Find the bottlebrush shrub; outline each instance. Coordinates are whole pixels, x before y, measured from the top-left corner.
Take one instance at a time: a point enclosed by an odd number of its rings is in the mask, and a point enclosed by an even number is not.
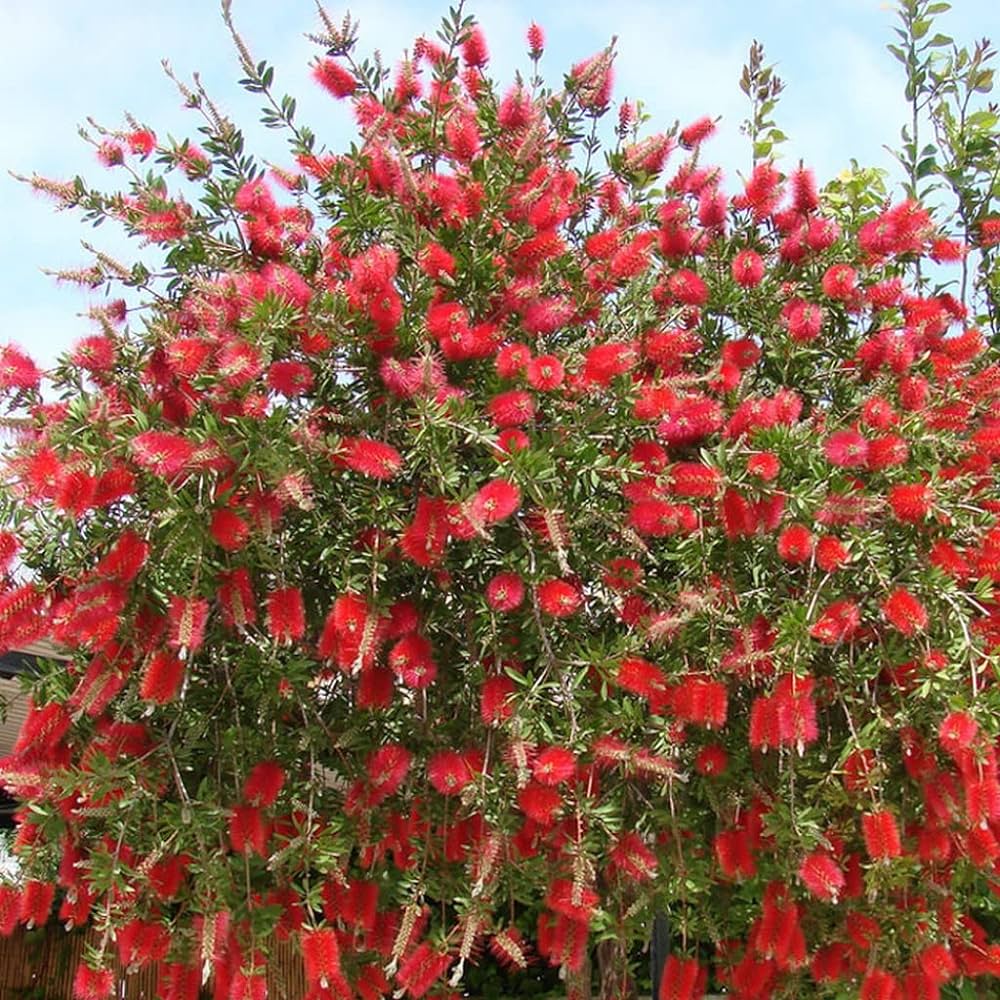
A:
[[[490,80],[488,46],[474,22],[453,17],[436,41],[422,37],[394,73],[355,59],[355,28],[325,23],[315,81],[354,111],[360,138],[347,153],[326,153],[236,35],[248,88],[268,101],[264,121],[290,130],[291,162],[265,172],[202,90],[181,89],[204,120],[198,145],[167,143],[140,126],[102,136],[102,159],[126,187],[111,193],[36,178],[36,188],[165,252],[160,272],[99,259],[84,279],[137,290],[92,311],[95,328],[52,372],[45,402],[38,369],[18,346],[3,347],[0,383],[12,405],[30,408],[30,430],[6,464],[0,638],[7,650],[46,637],[72,653],[71,665],[43,662],[3,784],[23,803],[17,849],[28,874],[22,889],[0,888],[0,925],[92,922],[106,934],[76,978],[79,996],[110,996],[109,961],[158,966],[164,1000],[193,999],[205,969],[218,999],[261,997],[270,942],[298,938],[312,998],[457,996],[464,968],[487,953],[513,970],[550,962],[581,992],[593,943],[613,941],[620,962],[663,910],[675,935],[663,991],[688,999],[714,984],[739,997],[936,995],[949,980],[1000,974],[987,903],[1000,857],[997,749],[1000,545],[1000,360],[958,299],[913,280],[941,234],[919,203],[830,208],[808,170],[760,162],[731,189],[703,156],[711,121],[642,138],[626,113],[601,169],[581,138],[610,105],[611,51],[574,66],[561,89]],[[531,935],[516,924],[523,905],[543,912]],[[537,64],[544,38],[533,25],[530,55]]]

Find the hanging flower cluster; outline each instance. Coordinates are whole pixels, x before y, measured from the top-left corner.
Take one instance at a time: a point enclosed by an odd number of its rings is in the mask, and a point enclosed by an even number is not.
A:
[[[1000,782],[997,763],[1000,542],[1000,360],[962,301],[917,279],[920,258],[941,255],[942,234],[922,206],[828,203],[808,170],[763,162],[729,188],[704,155],[713,120],[641,138],[628,112],[601,170],[576,152],[612,99],[612,52],[579,62],[560,89],[490,80],[487,42],[473,21],[451,18],[392,72],[355,58],[354,27],[327,25],[314,80],[353,112],[360,138],[349,153],[326,153],[237,35],[247,88],[268,100],[265,122],[289,129],[293,161],[265,173],[203,92],[183,87],[190,106],[205,113],[200,146],[166,144],[145,127],[102,136],[100,160],[129,183],[113,193],[37,180],[37,187],[165,252],[164,274],[97,263],[93,283],[125,282],[129,298],[92,310],[95,328],[46,378],[18,346],[0,346],[0,392],[31,414],[30,431],[7,461],[0,538],[0,647],[51,639],[72,658],[42,665],[15,751],[0,763],[2,784],[23,803],[16,844],[27,879],[0,889],[0,932],[57,919],[106,931],[75,975],[80,1000],[111,997],[110,961],[158,968],[162,1000],[195,1000],[205,975],[218,1000],[262,998],[270,942],[297,938],[312,999],[458,997],[464,969],[486,953],[513,971],[539,960],[563,969],[572,994],[598,935],[628,948],[663,910],[676,936],[660,996],[695,999],[713,984],[744,1000],[852,989],[867,998],[932,997],[958,977],[1000,976],[987,892],[1000,886]],[[532,24],[529,55],[537,64],[545,38]]]

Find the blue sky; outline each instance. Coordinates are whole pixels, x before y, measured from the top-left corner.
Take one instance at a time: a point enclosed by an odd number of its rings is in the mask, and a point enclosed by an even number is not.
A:
[[[547,44],[542,70],[556,82],[567,67],[619,37],[615,97],[641,97],[653,117],[650,130],[706,114],[723,116],[721,131],[708,150],[734,180],[750,154],[737,129],[747,107],[737,83],[751,38],[759,38],[787,85],[776,118],[791,140],[782,150],[786,162],[806,161],[822,180],[842,170],[852,156],[864,164],[892,166],[881,144],[895,141],[906,114],[899,68],[884,48],[894,19],[890,5],[878,0],[686,0],[634,0],[616,5],[598,1],[542,2],[484,0],[466,5],[484,25],[492,52],[491,75],[502,82],[527,64],[523,33],[533,18],[546,30]],[[215,0],[176,0],[151,6],[124,0],[5,0],[0,48],[0,87],[5,95],[6,127],[0,135],[0,164],[4,169],[62,179],[79,174],[110,187],[114,182],[75,131],[90,115],[107,127],[119,127],[127,110],[162,136],[195,136],[196,116],[182,108],[177,92],[160,68],[166,57],[182,79],[199,70],[210,93],[247,130],[251,148],[277,163],[287,162],[274,133],[252,128],[258,103],[235,85],[240,73]],[[92,329],[83,316],[91,299],[77,287],[57,285],[39,269],[81,266],[87,262],[81,238],[131,261],[138,252],[106,226],[93,231],[3,174],[0,186],[0,342],[18,342],[45,365]],[[276,86],[298,97],[301,116],[334,151],[352,136],[348,114],[310,81],[308,64],[316,49],[303,35],[317,25],[313,0],[233,0],[237,20],[255,56],[276,66]],[[379,49],[389,64],[419,35],[432,33],[448,5],[430,0],[363,0],[345,7],[331,1],[326,7],[337,20],[348,9],[361,23],[361,49]],[[1000,6],[989,0],[957,0],[937,26],[961,41],[1000,36]]]

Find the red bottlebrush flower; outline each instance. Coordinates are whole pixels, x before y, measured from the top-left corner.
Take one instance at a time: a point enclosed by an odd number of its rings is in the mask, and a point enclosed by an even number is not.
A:
[[[485,37],[480,26],[474,25],[467,32],[461,44],[462,59],[466,66],[480,69],[486,65],[489,60],[489,55]]]
[[[176,698],[185,677],[185,665],[179,658],[166,651],[159,651],[150,658],[142,677],[139,690],[140,697],[144,700],[160,704],[166,704]]]
[[[482,685],[480,697],[480,716],[485,725],[494,726],[506,721],[512,717],[514,710],[512,698],[516,691],[516,686],[513,680],[504,674],[486,678]]]
[[[245,545],[250,532],[249,525],[240,515],[228,508],[218,509],[213,513],[210,526],[210,533],[220,547],[230,552],[237,551]]]
[[[370,805],[376,806],[399,790],[406,778],[412,762],[412,754],[400,745],[390,744],[374,750],[367,760],[365,769],[372,787],[369,797]]]
[[[863,793],[872,787],[871,777],[876,767],[876,759],[874,753],[868,749],[859,749],[851,752],[844,762],[844,782],[845,788],[849,793],[856,794]]]
[[[752,535],[757,531],[759,525],[756,507],[736,489],[730,488],[725,490],[720,504],[724,529],[728,538],[735,539]]]
[[[226,1000],[267,1000],[267,980],[263,971],[256,971],[248,973],[241,970],[233,973]]]
[[[521,507],[521,490],[514,484],[502,479],[498,479],[490,482],[481,488],[465,506],[464,514],[473,524],[478,526],[495,524],[510,517]]]
[[[192,378],[200,372],[214,349],[210,342],[197,337],[178,337],[169,342],[166,348],[166,354],[167,362],[174,374],[181,378]]]
[[[230,818],[229,829],[230,844],[235,853],[255,853],[263,857],[267,856],[267,849],[271,834],[271,825],[262,813],[259,807],[252,805],[239,805],[234,808]]]
[[[448,954],[439,952],[428,942],[422,942],[402,962],[396,974],[396,980],[412,1000],[420,1000],[446,973],[451,963],[451,959]]]
[[[114,367],[116,360],[116,344],[110,337],[103,335],[95,335],[78,340],[74,345],[71,357],[74,364],[94,374],[107,372]]]
[[[708,185],[699,193],[697,217],[699,222],[704,229],[708,230],[723,231],[727,215],[727,200],[725,194],[714,185]]]
[[[757,164],[745,185],[743,194],[734,199],[734,204],[740,208],[752,208],[755,220],[760,221],[766,218],[776,209],[782,193],[782,185],[781,176],[771,162],[763,162]]]
[[[751,338],[745,337],[725,341],[722,346],[721,359],[723,366],[730,365],[741,371],[750,369],[757,363],[762,355],[762,348]]]
[[[926,629],[929,621],[927,612],[920,600],[904,588],[897,588],[882,602],[882,611],[889,624],[906,637],[910,637]]]
[[[181,436],[166,432],[154,431],[147,431],[133,438],[130,444],[134,459],[140,466],[157,475],[164,477],[173,477],[193,460],[195,449],[191,443]]]
[[[535,119],[535,108],[529,95],[524,91],[520,85],[514,84],[508,91],[501,100],[497,114],[498,121],[502,128],[509,131],[516,131],[524,128]]]
[[[492,578],[486,586],[486,601],[493,610],[501,612],[509,612],[515,610],[522,603],[525,592],[524,582],[518,574],[511,572],[501,572]]]
[[[398,473],[403,464],[402,457],[396,449],[387,443],[357,437],[343,439],[340,451],[336,454],[337,461],[360,474],[381,480],[391,479]]]
[[[812,170],[804,167],[800,167],[792,171],[789,180],[792,191],[791,196],[792,206],[797,213],[807,214],[816,210],[819,205],[819,196],[817,191],[815,177]]]
[[[174,596],[170,598],[168,613],[168,623],[169,627],[168,644],[174,648],[185,648],[192,652],[197,651],[202,645],[209,612],[208,602],[205,598]]]
[[[711,117],[705,116],[689,124],[682,129],[679,137],[681,145],[687,149],[692,149],[698,146],[716,132],[716,123]]]
[[[722,480],[721,474],[715,469],[697,462],[676,462],[669,470],[671,492],[683,497],[706,498],[715,497],[719,491]]]
[[[812,554],[815,542],[814,536],[805,525],[797,524],[790,526],[782,532],[778,539],[777,548],[779,557],[786,562],[796,565],[808,562]]]
[[[16,536],[9,532],[4,531],[0,533],[0,574],[5,573],[8,571],[20,549],[20,542]]]
[[[528,362],[526,369],[526,377],[529,384],[534,388],[540,391],[551,391],[558,388],[563,384],[565,377],[565,370],[561,361],[557,356],[550,354],[535,357]]]
[[[20,893],[15,886],[0,882],[0,936],[7,937],[11,936],[16,928],[19,921],[20,911]]]
[[[588,886],[566,879],[556,879],[550,885],[545,900],[546,905],[554,912],[580,923],[587,923],[600,901],[598,893]]]
[[[314,382],[314,375],[309,365],[303,362],[285,360],[273,362],[268,369],[266,379],[268,387],[290,399],[305,395],[312,389]]]
[[[108,506],[117,500],[132,493],[135,488],[135,475],[129,470],[121,466],[115,466],[103,473],[99,478],[94,492],[93,503],[94,507],[99,508]]]
[[[634,832],[626,832],[619,836],[609,854],[609,865],[623,874],[626,878],[644,882],[653,878],[657,872],[658,864],[655,853],[645,844],[640,836]]]
[[[774,480],[780,472],[781,465],[779,457],[770,452],[762,452],[749,457],[747,464],[747,469],[749,473],[766,482]]]
[[[700,966],[696,959],[686,958],[670,955],[664,965],[659,985],[658,996],[663,1000],[703,1000],[707,983],[707,970]]]
[[[423,247],[418,256],[418,260],[423,271],[431,278],[436,280],[445,275],[452,277],[455,273],[456,264],[453,256],[439,244],[434,242],[429,242]]]
[[[276,761],[262,761],[254,766],[249,773],[243,786],[242,795],[245,802],[258,807],[269,807],[274,804],[284,784],[286,776],[282,767]]]
[[[785,674],[777,680],[772,698],[778,719],[778,729],[781,744],[796,746],[801,756],[805,746],[818,738],[818,728],[816,718],[816,706],[813,699],[814,679],[808,676],[801,677],[790,674]]]
[[[525,370],[532,357],[531,350],[527,345],[519,343],[505,344],[498,352],[495,361],[495,367],[498,375],[504,379],[512,379]]]
[[[569,74],[572,89],[581,108],[592,113],[599,113],[605,109],[610,101],[612,85],[612,54],[608,49],[574,65]]]
[[[303,308],[307,306],[313,295],[313,291],[311,287],[300,274],[288,265],[276,262],[270,262],[264,266],[261,272],[261,277],[264,281],[264,290],[277,296],[288,304]]]
[[[541,55],[544,49],[545,39],[543,30],[537,23],[533,22],[529,25],[526,36],[529,52],[532,58],[536,58]]]
[[[939,943],[929,945],[921,951],[917,957],[917,962],[921,970],[929,981],[940,986],[959,974],[959,969],[954,957],[946,945]]]
[[[886,810],[863,814],[861,821],[863,838],[870,858],[875,861],[899,857],[902,852],[900,836],[895,817]]]
[[[12,344],[0,345],[0,393],[11,389],[24,390],[37,390],[40,383],[41,373],[30,358],[22,351]]]
[[[535,780],[542,785],[555,786],[571,779],[576,771],[576,757],[571,751],[563,747],[554,746],[547,748],[539,753],[532,766],[532,773]]]
[[[720,869],[726,878],[738,881],[752,877],[756,872],[756,865],[749,833],[744,829],[724,830],[715,836],[713,843],[714,853]]]
[[[556,814],[563,808],[563,801],[561,795],[554,787],[542,785],[535,782],[529,782],[518,794],[518,805],[520,809],[527,817],[543,827],[549,827],[554,822]]]
[[[698,516],[694,509],[686,504],[674,504],[654,499],[649,499],[633,504],[628,513],[628,523],[640,535],[650,537],[666,537],[694,532],[698,525]]]
[[[463,108],[457,107],[450,112],[445,123],[445,134],[446,148],[453,159],[461,163],[470,163],[481,150],[481,137],[475,115]]]
[[[530,951],[519,930],[513,927],[507,927],[495,932],[490,940],[489,949],[492,956],[502,967],[509,971],[517,970],[522,971],[526,970],[530,962]]]
[[[975,719],[967,713],[962,711],[955,711],[948,714],[942,722],[938,731],[938,740],[944,750],[955,759],[974,745],[979,734],[979,726]]]
[[[815,551],[817,565],[825,572],[834,572],[846,563],[850,557],[846,548],[840,540],[833,536],[823,536],[816,544]]]
[[[626,763],[630,757],[631,751],[628,745],[615,736],[603,736],[596,739],[591,747],[596,763],[603,768],[612,768],[620,764]]]
[[[427,774],[430,784],[441,794],[447,796],[459,795],[463,789],[473,781],[473,775],[469,767],[465,755],[457,751],[448,750],[435,753],[427,762]]]
[[[155,134],[152,130],[144,128],[139,128],[127,134],[126,138],[130,151],[144,159],[152,152],[156,145],[156,138]]]
[[[991,247],[1000,244],[1000,218],[989,218],[982,220],[979,224],[979,245],[984,248]]]
[[[230,572],[220,574],[218,578],[218,596],[224,623],[230,628],[243,629],[256,623],[256,606],[251,582],[248,570],[241,567]]]
[[[926,518],[929,513],[935,498],[934,492],[927,484],[917,483],[910,484],[899,484],[890,488],[887,499],[893,513],[898,520],[908,523],[918,523]]]
[[[743,287],[754,287],[760,283],[764,275],[764,262],[760,255],[754,250],[747,249],[741,251],[734,257],[731,267],[731,271],[733,278],[737,284]]]
[[[717,744],[710,744],[700,750],[695,759],[694,764],[695,770],[701,775],[707,777],[714,777],[724,774],[728,766],[728,756],[723,747]]]
[[[860,629],[861,619],[860,609],[854,601],[842,600],[831,603],[823,612],[820,617],[810,628],[810,635],[819,641],[831,645],[848,641],[855,637]]]
[[[337,933],[333,928],[318,928],[309,930],[303,930],[300,936],[300,943],[306,980],[311,984],[318,984],[324,988],[332,982],[342,979],[339,943]]]
[[[831,983],[839,981],[847,977],[850,967],[850,958],[848,946],[842,942],[835,943],[821,947],[814,954],[810,964],[810,972],[814,981],[818,983]]]
[[[96,490],[96,482],[95,478],[82,469],[66,469],[53,498],[53,503],[56,509],[65,511],[76,518],[93,506],[93,500]]]
[[[116,981],[113,972],[109,969],[94,969],[81,961],[77,967],[73,982],[73,994],[74,1000],[110,1000],[115,991]]]
[[[970,562],[960,550],[952,543],[946,539],[937,539],[930,548],[929,558],[930,562],[945,573],[960,581],[968,579],[972,571]]]
[[[679,684],[674,688],[670,698],[670,706],[676,719],[681,722],[704,725],[709,728],[718,728],[724,726],[727,717],[728,701],[727,686],[723,683],[698,674],[685,674],[680,680]]]
[[[824,452],[827,459],[831,464],[846,468],[864,466],[868,457],[869,442],[863,435],[856,431],[850,430],[843,430],[831,434],[824,443]]]
[[[69,713],[64,705],[54,702],[38,707],[29,699],[28,710],[13,748],[15,753],[23,753],[30,750],[49,751],[60,742],[70,728],[71,720]]]
[[[993,832],[988,826],[984,827],[976,826],[967,835],[966,846],[968,859],[976,866],[984,869],[993,868],[1000,855],[1000,844]]]
[[[885,431],[898,423],[898,415],[889,401],[881,397],[876,396],[865,401],[862,408],[862,421],[866,426],[879,431]]]
[[[822,279],[822,285],[823,291],[829,298],[840,301],[848,301],[853,298],[857,290],[857,271],[848,264],[836,264],[828,268]]]
[[[586,383],[605,388],[617,377],[631,370],[639,360],[639,353],[635,345],[629,342],[599,344],[586,352],[582,374],[582,378]]]
[[[376,666],[363,671],[359,678],[356,693],[356,704],[359,709],[377,710],[389,708],[392,703],[394,690],[394,680],[392,672],[387,668]]]
[[[378,648],[385,634],[377,615],[369,606],[367,601],[358,594],[348,593],[337,598],[326,620],[318,647],[318,653],[324,659],[335,660],[342,669],[351,670],[356,668],[367,669],[373,665]]]
[[[630,657],[622,660],[616,676],[616,683],[623,689],[653,702],[659,702],[667,690],[666,678],[662,670],[653,663],[638,657]]]
[[[200,965],[188,965],[172,962],[165,962],[161,964],[157,987],[163,1000],[197,1000],[201,985],[201,974],[202,970]]]
[[[190,860],[187,855],[172,855],[158,861],[149,866],[147,876],[151,887],[156,897],[162,901],[168,901],[176,897],[183,883]]]
[[[388,665],[393,672],[408,687],[415,689],[425,689],[433,683],[437,674],[437,666],[433,659],[431,643],[425,637],[414,631],[400,639],[390,650],[388,656]]]
[[[641,440],[634,443],[630,450],[630,459],[645,472],[656,475],[666,470],[669,461],[666,449],[654,441]],[[708,469],[698,463],[683,463],[696,465],[702,469]]]
[[[305,611],[301,592],[297,587],[278,588],[267,597],[267,629],[272,638],[279,643],[291,643],[300,640],[305,632]]]
[[[513,390],[496,395],[491,399],[487,406],[487,412],[496,427],[502,429],[524,425],[533,421],[536,410],[535,400],[528,392],[521,390]]]
[[[539,606],[543,613],[559,618],[570,617],[578,611],[583,603],[583,598],[577,586],[569,581],[560,579],[549,579],[537,585],[536,592]]]
[[[898,979],[890,973],[881,969],[874,969],[866,973],[860,985],[859,1000],[902,1000],[901,988]]]
[[[22,886],[19,899],[19,919],[21,923],[31,927],[42,927],[47,923],[52,908],[56,886],[52,883],[35,880],[29,880]]]
[[[334,97],[340,99],[353,95],[357,88],[357,81],[350,71],[331,58],[327,58],[319,61],[313,70],[313,78]]]
[[[798,299],[793,299],[782,308],[781,319],[792,340],[801,343],[805,343],[815,340],[821,333],[824,317],[824,312],[820,306]]]
[[[127,530],[122,534],[109,552],[97,564],[94,569],[94,578],[110,578],[121,583],[127,583],[133,580],[144,566],[150,550],[149,544],[132,531]],[[2,536],[0,536],[0,571],[3,567],[2,548]]]
[[[399,547],[404,555],[419,566],[428,567],[434,566],[443,558],[448,538],[448,505],[443,499],[421,496],[418,500],[413,519],[400,538]]]
[[[798,874],[806,888],[814,897],[829,902],[836,903],[846,884],[844,873],[828,853],[818,849],[807,856],[800,866]]]

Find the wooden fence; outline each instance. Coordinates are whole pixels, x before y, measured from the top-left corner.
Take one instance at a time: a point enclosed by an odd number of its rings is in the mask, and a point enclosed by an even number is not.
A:
[[[96,932],[89,930],[66,932],[59,924],[51,924],[44,928],[31,931],[18,930],[9,938],[0,938],[0,1000],[73,1000],[72,983],[76,968],[86,944],[96,941]],[[292,942],[274,943],[267,971],[269,1000],[301,1000],[306,991],[303,967],[296,945]],[[116,961],[115,967],[118,977],[117,1000],[156,1000],[156,969],[144,969],[127,975]]]

